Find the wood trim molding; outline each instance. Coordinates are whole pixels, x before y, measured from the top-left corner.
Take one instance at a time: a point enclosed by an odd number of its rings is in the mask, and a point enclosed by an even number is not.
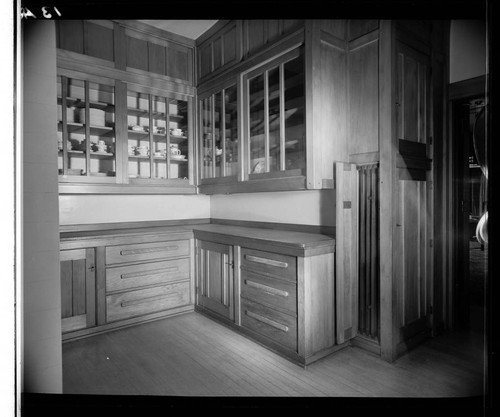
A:
[[[486,87],[487,79],[486,75],[485,75],[449,84],[448,91],[448,100],[455,100],[469,97],[473,96],[484,95],[486,92]]]
[[[108,230],[131,229],[176,226],[183,226],[205,224],[210,224],[210,218],[201,218],[199,219],[188,219],[172,220],[150,221],[127,222],[107,223],[82,224],[66,225],[60,225],[59,228],[60,233],[71,232],[98,231]]]

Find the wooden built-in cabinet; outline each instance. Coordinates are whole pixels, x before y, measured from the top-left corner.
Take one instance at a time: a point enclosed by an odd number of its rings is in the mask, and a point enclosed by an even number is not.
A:
[[[91,328],[96,325],[95,270],[95,253],[93,248],[82,248],[80,249],[64,250],[60,252],[61,301],[61,321],[62,332],[69,332],[81,329]]]
[[[336,314],[337,291],[346,287],[342,277],[335,277],[335,240],[324,235],[257,228],[212,224],[195,226],[193,230],[197,248],[197,271],[196,310],[224,323],[276,352],[301,365],[306,365],[344,346],[356,334],[355,329],[345,328],[351,324],[351,309],[344,314]]]
[[[76,21],[58,21],[57,32],[58,111],[59,189],[60,193],[154,193],[196,193],[194,165],[194,66],[193,61],[194,41],[130,21]]]
[[[198,240],[196,244],[197,268],[197,305],[228,320],[234,320],[233,270],[234,268],[233,257],[233,246],[208,241]]]
[[[241,57],[239,61],[210,71],[202,66],[198,68],[200,74],[198,87],[199,149],[200,192],[208,194],[333,188],[333,162],[347,160],[346,62],[345,20],[317,21],[246,20],[227,23],[206,39],[202,38],[196,43],[199,56],[217,51],[218,39],[224,39],[224,30],[235,30],[241,40]],[[212,130],[216,130],[217,115],[221,114],[217,106],[218,94],[232,84],[236,84],[237,102],[235,113],[231,118],[238,126],[231,133],[231,141],[239,145],[238,160],[232,159],[231,175],[212,173],[208,177],[206,169],[219,151],[221,157],[227,153],[216,146],[207,145],[212,137],[218,137]],[[211,124],[208,115],[214,119]]]
[[[102,226],[94,229],[78,231],[66,231],[61,234],[60,252],[61,272],[62,324],[63,340],[69,340],[122,327],[193,310],[194,298],[194,264],[192,254],[195,248],[190,229],[180,227],[164,227],[127,229],[123,228],[116,230],[106,229]]]

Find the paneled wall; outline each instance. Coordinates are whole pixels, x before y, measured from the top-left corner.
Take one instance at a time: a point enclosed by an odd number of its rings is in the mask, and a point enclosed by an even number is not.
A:
[[[23,24],[23,97],[22,118],[23,122],[22,173],[23,200],[22,221],[22,259],[23,263],[22,286],[23,325],[22,338],[23,351],[22,358],[23,391],[28,392],[62,393],[61,315],[60,298],[58,191],[57,164],[57,153],[55,147],[49,146],[56,136],[56,63],[55,26],[53,21],[42,21],[30,20]]]

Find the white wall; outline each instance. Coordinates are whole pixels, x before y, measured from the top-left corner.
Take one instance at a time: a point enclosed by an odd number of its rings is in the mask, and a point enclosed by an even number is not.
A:
[[[23,98],[22,113],[22,262],[22,344],[23,352],[21,360],[23,391],[28,392],[51,393],[62,393],[62,362],[59,243],[58,186],[57,169],[57,154],[54,147],[48,146],[56,136],[56,66],[55,25],[53,21],[39,21],[31,20],[24,24],[22,83]]]
[[[333,190],[308,190],[302,191],[270,192],[211,196],[210,205],[211,217],[217,219],[244,220],[249,221],[304,224],[311,225],[335,226],[335,195]]]
[[[60,195],[59,200],[59,216],[61,225],[80,224],[122,222],[191,219],[210,218],[210,197],[202,195]]]
[[[450,33],[450,83],[456,82],[484,75],[487,73],[486,48],[486,22],[475,20],[454,20],[451,22]]]

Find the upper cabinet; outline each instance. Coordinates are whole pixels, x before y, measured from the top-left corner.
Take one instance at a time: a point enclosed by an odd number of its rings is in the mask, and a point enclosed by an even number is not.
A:
[[[64,193],[195,193],[193,136],[194,138],[194,41],[133,21],[62,21],[57,21],[58,143],[59,192]]]
[[[209,194],[333,188],[333,162],[347,160],[347,119],[346,24],[344,20],[323,21],[247,20],[230,22],[216,26],[197,44],[199,61],[198,71],[199,149],[200,192]],[[220,140],[217,115],[223,114],[218,107],[228,88],[234,84],[236,91],[236,114],[230,118],[238,125],[231,132],[231,143],[224,138],[224,150],[220,144],[211,145],[211,140]],[[240,59],[231,63],[224,61],[224,33],[235,29]],[[227,148],[235,149],[235,143],[239,151],[237,160],[232,156],[230,170],[218,170],[217,163],[227,157]],[[222,61],[214,61],[216,45],[221,45]],[[218,63],[206,69],[202,63]]]

